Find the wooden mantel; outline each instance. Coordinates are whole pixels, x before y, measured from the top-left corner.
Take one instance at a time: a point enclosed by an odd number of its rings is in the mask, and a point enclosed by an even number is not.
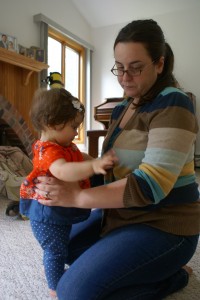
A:
[[[8,49],[0,48],[0,61],[5,62],[11,64],[15,66],[18,66],[26,70],[28,70],[27,73],[27,77],[24,83],[26,85],[28,85],[28,79],[30,79],[30,75],[35,71],[35,72],[39,72],[43,70],[48,68],[48,65],[45,64],[37,61],[33,59],[26,57],[15,52],[10,51],[6,50]]]
[[[46,64],[24,56],[15,52],[9,51],[3,48],[0,48],[0,94],[12,104],[25,120],[29,128],[33,131],[31,123],[29,119],[29,112],[34,92],[40,85],[39,79],[40,79],[39,73],[43,70],[48,68],[48,65]]]

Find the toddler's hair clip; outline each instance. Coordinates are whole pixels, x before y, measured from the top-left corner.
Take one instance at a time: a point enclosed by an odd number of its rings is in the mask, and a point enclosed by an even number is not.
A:
[[[81,103],[79,101],[75,100],[73,100],[72,103],[74,108],[78,110],[80,113],[83,109],[81,107]]]

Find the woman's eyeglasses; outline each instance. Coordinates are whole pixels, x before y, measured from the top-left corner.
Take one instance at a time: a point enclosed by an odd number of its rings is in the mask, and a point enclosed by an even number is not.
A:
[[[152,61],[151,63],[145,66],[137,67],[132,67],[126,70],[125,70],[121,67],[117,67],[115,64],[111,70],[112,74],[116,76],[122,76],[126,73],[130,76],[140,76],[142,72],[143,71],[149,66],[153,64],[156,61]]]

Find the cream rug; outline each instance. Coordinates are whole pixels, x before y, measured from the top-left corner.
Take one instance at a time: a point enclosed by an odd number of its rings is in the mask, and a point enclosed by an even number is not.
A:
[[[9,203],[7,199],[3,197],[0,197],[0,300],[48,300],[53,299],[48,296],[48,292],[42,266],[42,252],[37,242],[33,236],[29,226],[29,221],[23,221],[16,218],[9,217],[5,215],[5,211],[8,203]],[[183,290],[167,298],[167,300],[200,300],[200,245],[189,265],[193,268],[194,272],[190,279],[189,285]]]

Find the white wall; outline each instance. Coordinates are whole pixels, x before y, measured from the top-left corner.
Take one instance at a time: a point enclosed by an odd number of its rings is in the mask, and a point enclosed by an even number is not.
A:
[[[200,3],[198,8],[192,9],[153,17],[157,21],[164,31],[166,39],[172,47],[175,55],[175,69],[174,73],[184,90],[193,92],[196,96],[197,116],[200,126],[200,36],[199,32],[200,24]],[[97,29],[93,29],[93,42],[95,49],[93,56],[93,76],[92,91],[93,107],[104,101],[105,98],[114,97],[121,97],[123,93],[122,89],[119,86],[115,77],[111,74],[110,70],[114,64],[113,53],[113,43],[118,32],[124,24],[119,24],[115,26],[102,27]],[[200,155],[200,133],[199,131],[196,149],[196,153]],[[92,128],[103,128],[98,122],[93,121]],[[143,17],[148,19],[148,15]]]
[[[5,33],[12,36],[16,36],[19,44],[21,44],[26,47],[35,46],[40,46],[39,25],[33,22],[33,16],[40,13],[51,19],[58,24],[77,36],[91,44],[91,29],[87,22],[83,18],[77,10],[69,0],[20,0],[12,1],[14,0],[0,0],[0,32]]]

